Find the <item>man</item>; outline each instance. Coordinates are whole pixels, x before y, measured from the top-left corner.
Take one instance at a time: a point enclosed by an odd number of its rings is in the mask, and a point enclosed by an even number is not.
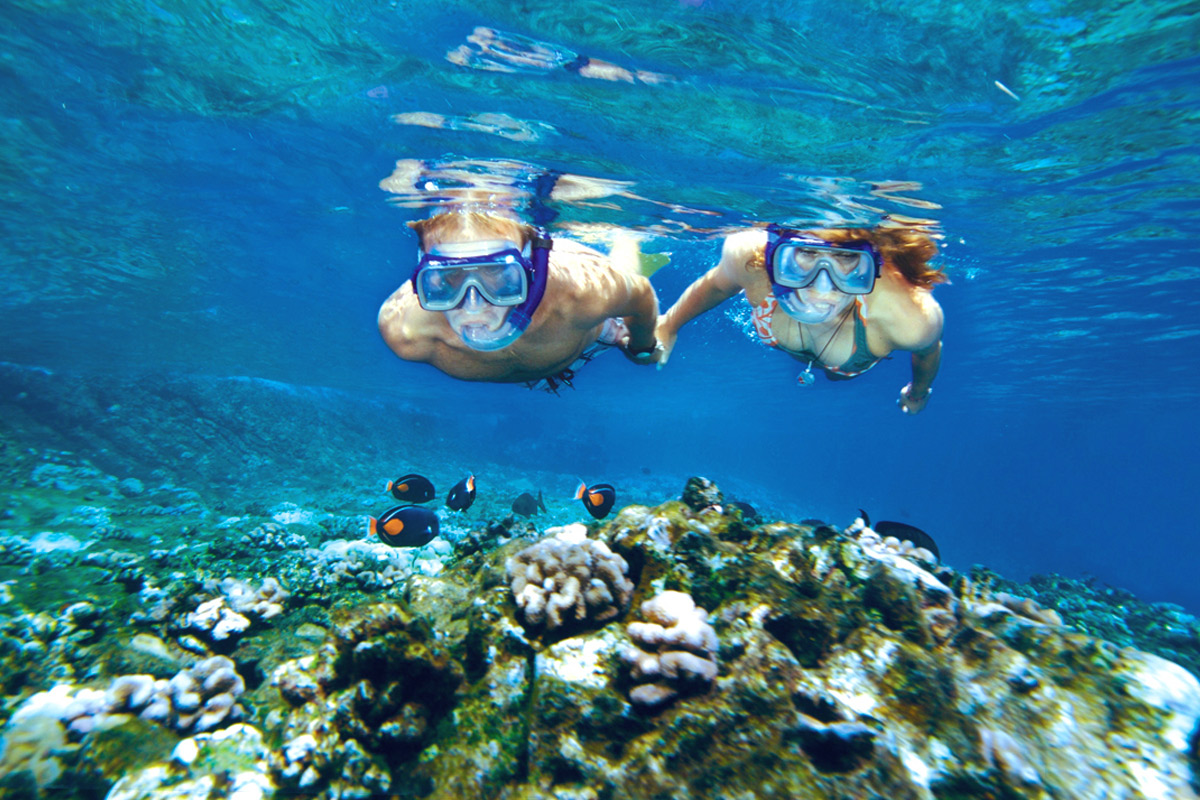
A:
[[[619,347],[635,364],[656,364],[661,351],[654,334],[659,303],[649,281],[638,272],[639,254],[634,241],[618,241],[609,256],[568,239],[551,240],[530,226],[499,214],[461,211],[440,214],[409,224],[419,235],[419,260],[411,279],[394,292],[380,310],[378,321],[382,336],[390,348],[403,359],[431,364],[448,375],[465,380],[537,384],[553,392],[561,384],[570,385],[576,368],[607,347]]]

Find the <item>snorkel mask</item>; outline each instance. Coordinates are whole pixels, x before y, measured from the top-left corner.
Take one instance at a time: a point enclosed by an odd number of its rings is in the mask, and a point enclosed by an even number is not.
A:
[[[526,330],[544,294],[548,271],[548,261],[552,241],[539,231],[524,248],[509,240],[490,240],[433,245],[420,253],[420,259],[411,279],[414,291],[422,308],[434,312],[470,311],[487,305],[507,309],[502,324],[494,329],[484,325],[464,325],[451,322],[451,326],[467,346],[480,351],[498,350],[511,344]]]
[[[831,243],[812,235],[771,225],[768,229],[769,237],[764,256],[766,269],[776,297],[785,313],[803,323],[813,324],[825,321],[846,307],[851,297],[840,298],[838,303],[813,303],[801,297],[798,290],[810,287],[821,293],[830,293],[835,289],[844,295],[853,296],[870,294],[881,271],[882,260],[878,251],[870,242]]]

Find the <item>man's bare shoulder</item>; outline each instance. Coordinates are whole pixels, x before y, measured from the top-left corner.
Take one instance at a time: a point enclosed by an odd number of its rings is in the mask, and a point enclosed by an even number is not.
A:
[[[381,306],[378,317],[378,326],[381,334],[388,346],[399,356],[407,360],[426,361],[432,358],[438,334],[430,324],[430,315],[423,311],[409,285],[405,284],[391,295]]]
[[[605,254],[591,247],[570,239],[555,239],[550,255],[550,266],[555,276],[562,285],[572,287],[585,284],[596,275],[606,275],[614,272],[615,268]]]
[[[547,300],[574,315],[583,314],[588,315],[603,314],[604,308],[623,299],[634,284],[645,279],[636,273],[618,267],[603,253],[577,242],[556,240],[551,255],[551,278],[547,287]]]

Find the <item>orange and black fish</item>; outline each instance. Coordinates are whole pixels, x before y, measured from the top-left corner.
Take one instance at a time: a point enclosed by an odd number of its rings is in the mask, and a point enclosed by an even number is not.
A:
[[[547,510],[542,497],[542,493],[539,489],[539,494],[536,498],[531,494],[527,492],[522,494],[512,502],[512,511],[527,518],[538,512],[539,508],[543,513]]]
[[[371,534],[377,535],[386,544],[392,547],[421,547],[440,534],[440,524],[437,515],[427,508],[414,505],[403,505],[389,509],[379,518],[370,518],[369,529]]]
[[[446,506],[453,510],[463,511],[469,508],[475,500],[476,494],[475,476],[469,475],[451,489],[447,497]]]
[[[616,500],[615,489],[609,484],[596,484],[588,488],[585,483],[581,482],[575,493],[575,499],[581,499],[588,512],[596,519],[601,519],[609,514]]]
[[[431,481],[421,475],[413,474],[408,474],[394,481],[389,481],[387,488],[397,500],[410,503],[424,503],[434,498],[436,494],[435,488]]]

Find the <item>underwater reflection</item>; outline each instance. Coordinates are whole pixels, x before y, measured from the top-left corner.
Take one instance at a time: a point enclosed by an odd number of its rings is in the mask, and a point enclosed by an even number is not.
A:
[[[452,207],[460,210],[503,211],[524,217],[532,224],[567,229],[585,239],[615,227],[646,234],[701,240],[724,236],[734,229],[771,222],[794,226],[857,227],[894,226],[920,229],[931,235],[941,235],[940,221],[911,213],[915,210],[932,211],[942,208],[937,202],[920,196],[924,188],[919,182],[785,173],[742,186],[685,190],[672,181],[652,178],[633,181],[563,170],[529,161],[449,156],[438,158],[398,158],[391,173],[378,183],[392,206],[430,211]],[[515,127],[491,131],[508,139],[525,135],[507,115],[470,115],[459,118],[415,112],[394,117],[406,123],[431,126],[462,123],[481,130],[488,121],[496,125],[512,123]]]
[[[677,80],[674,76],[620,65],[577,53],[567,48],[519,34],[510,33],[479,25],[467,38],[466,43],[447,52],[446,59],[452,64],[479,70],[511,73],[544,74],[562,70],[585,78],[617,82],[649,84],[653,85],[673,82]]]
[[[516,142],[531,143],[540,141],[545,135],[557,133],[557,129],[550,124],[534,120],[523,120],[505,113],[487,112],[464,115],[445,115],[428,112],[410,112],[396,114],[391,117],[392,121],[399,124],[437,129],[485,133]]]

